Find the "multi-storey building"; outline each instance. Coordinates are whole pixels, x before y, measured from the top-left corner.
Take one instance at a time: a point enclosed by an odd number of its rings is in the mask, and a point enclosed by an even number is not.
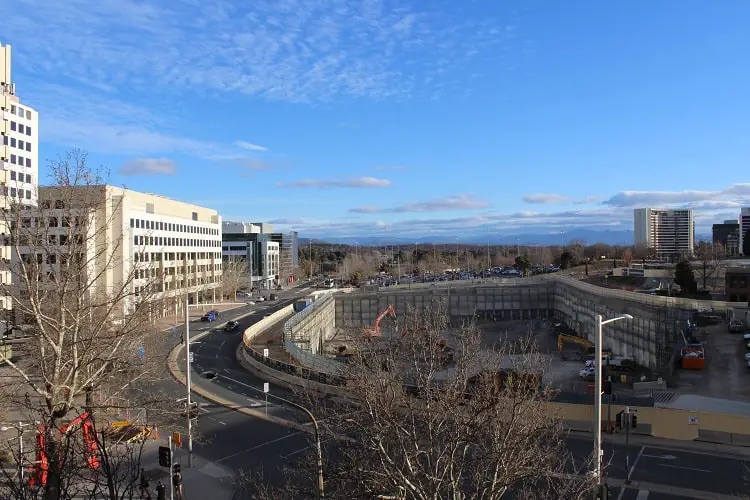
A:
[[[736,220],[726,220],[721,224],[713,224],[712,229],[712,242],[715,246],[722,245],[724,252],[727,256],[733,256],[739,254],[739,243],[740,239],[739,224]]]
[[[298,234],[295,230],[288,233],[271,233],[271,240],[277,242],[280,248],[280,281],[282,284],[291,285],[295,283],[295,272],[299,263]]]
[[[110,294],[126,288],[121,304],[121,313],[126,314],[144,297],[153,303],[152,312],[154,317],[178,313],[187,299],[190,304],[215,301],[221,282],[221,219],[216,211],[152,194],[138,192],[107,185],[69,187],[43,187],[39,189],[39,209],[28,213],[41,220],[48,245],[69,245],[71,218],[91,220],[80,238],[90,240],[75,251],[87,253],[88,273],[92,282],[91,293]],[[24,218],[22,226],[37,225],[41,222]]]
[[[746,256],[750,256],[750,252],[745,252],[745,246],[748,246],[745,242],[750,235],[750,207],[741,208],[738,221],[739,223],[739,251],[742,255]]]
[[[692,255],[694,251],[694,220],[692,210],[688,209],[663,209],[641,208],[634,210],[634,245],[644,247],[651,248],[659,259],[674,261],[685,255]]]
[[[38,180],[38,115],[35,110],[21,101],[16,92],[16,86],[12,78],[12,56],[11,45],[0,45],[0,189],[3,193],[0,197],[0,209],[7,210],[13,205],[26,205],[36,203]],[[8,294],[0,294],[0,310],[4,311],[1,330],[7,326],[6,321],[13,315],[8,312],[12,309],[12,300]],[[0,260],[9,263],[13,252],[8,239],[0,248]],[[13,279],[10,267],[5,265],[0,271],[0,285],[9,285]],[[0,234],[9,234],[6,220],[0,220]]]
[[[278,242],[272,240],[271,226],[267,224],[233,222],[225,221],[222,226],[222,252],[224,261],[247,262],[248,288],[269,289],[278,287],[280,276],[280,246]]]

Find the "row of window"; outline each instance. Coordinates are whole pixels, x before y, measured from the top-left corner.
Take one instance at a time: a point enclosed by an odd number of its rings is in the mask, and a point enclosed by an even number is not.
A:
[[[162,272],[156,268],[152,268],[138,269],[134,271],[134,275],[135,279],[142,279],[157,278],[160,274],[164,277],[194,273],[218,272],[221,266],[201,265],[199,266],[190,266],[186,269],[179,267],[172,267],[164,268]]]
[[[12,170],[10,172],[10,180],[21,182],[25,182],[29,184],[33,183],[32,182],[32,179],[31,174],[26,174]]]
[[[32,116],[31,110],[15,105],[11,105],[10,110],[11,114],[16,115],[19,117],[24,118],[31,120]]]
[[[19,123],[14,122],[16,121],[11,121],[10,131],[16,131],[19,133],[24,134],[24,133],[28,136],[32,136],[32,127],[30,126]]]
[[[146,293],[149,288],[153,288],[156,292],[162,292],[200,285],[218,283],[218,280],[212,277],[208,277],[206,278],[201,278],[184,280],[180,280],[176,282],[164,282],[157,284],[151,284],[143,286],[138,286],[134,287],[134,295],[138,296],[142,293]]]
[[[3,145],[9,145],[11,147],[30,152],[32,151],[32,145],[30,141],[17,140],[15,137],[10,137],[6,135],[3,135]]]
[[[12,198],[16,198],[23,199],[25,193],[25,199],[30,200],[32,199],[32,194],[31,190],[17,189],[13,187],[9,188],[6,186],[2,186],[2,192],[4,196],[9,196]]]
[[[183,260],[187,259],[191,260],[200,259],[220,258],[221,254],[217,252],[166,252],[162,254],[161,252],[157,252],[153,253],[136,253],[134,256],[134,262],[147,262],[151,261],[155,262],[166,261]],[[219,269],[222,267],[219,263]]]
[[[168,231],[173,232],[180,232],[196,234],[213,235],[219,235],[219,230],[217,229],[181,224],[130,218],[130,228]]]
[[[135,235],[133,238],[134,245],[147,245],[164,247],[181,246],[206,247],[219,247],[221,242],[219,241],[198,239],[165,237],[157,236],[158,237],[151,236]]]
[[[32,164],[30,158],[25,158],[19,155],[19,156],[12,154],[10,156],[10,163],[13,164],[21,166],[25,166],[27,168],[31,168]]]

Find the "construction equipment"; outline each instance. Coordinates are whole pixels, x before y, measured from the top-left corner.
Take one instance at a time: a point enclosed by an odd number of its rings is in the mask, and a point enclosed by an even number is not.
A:
[[[558,336],[558,350],[562,355],[563,347],[565,342],[570,342],[578,344],[582,346],[585,350],[587,354],[594,351],[594,344],[587,339],[580,337],[569,335],[562,334]]]
[[[702,344],[691,344],[681,348],[680,355],[681,353],[681,365],[683,369],[700,370],[705,369],[705,351]]]
[[[388,305],[378,316],[375,321],[373,328],[368,328],[364,329],[364,335],[368,338],[381,336],[380,327],[380,322],[384,319],[386,315],[390,315],[395,321],[397,316],[393,305]]]
[[[63,425],[58,429],[61,434],[65,435],[74,428],[80,424],[81,431],[83,435],[86,459],[90,468],[95,469],[99,468],[100,463],[97,438],[92,417],[87,413],[83,413],[68,423]],[[47,452],[47,436],[48,428],[44,425],[39,425],[37,435],[37,458],[28,484],[33,485],[46,485],[49,465],[49,458]]]

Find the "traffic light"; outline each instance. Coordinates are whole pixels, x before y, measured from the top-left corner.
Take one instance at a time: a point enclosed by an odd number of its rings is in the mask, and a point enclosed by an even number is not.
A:
[[[624,411],[621,411],[616,414],[616,428],[618,429],[622,429],[623,425],[623,421]]]
[[[612,395],[612,382],[611,380],[607,380],[605,381],[604,382],[604,393],[607,395]]]
[[[163,467],[171,467],[171,451],[169,447],[164,446],[160,446],[158,450],[158,457],[159,465]]]
[[[637,428],[637,413],[631,413],[631,429],[633,429]]]

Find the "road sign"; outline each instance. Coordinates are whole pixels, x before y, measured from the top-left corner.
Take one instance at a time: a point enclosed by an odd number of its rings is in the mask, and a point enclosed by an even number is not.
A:
[[[688,419],[688,424],[691,425],[698,425],[699,423],[699,417],[697,416],[689,416]]]
[[[263,356],[267,358],[269,355],[269,350],[268,348],[264,348],[263,352]]]
[[[189,363],[193,363],[194,361],[194,354],[195,353],[191,352],[189,354]]]
[[[126,421],[114,421],[111,423],[111,427],[114,428],[121,428],[129,426],[129,421],[125,420]]]
[[[263,389],[264,393],[268,393],[270,388],[269,386],[270,384],[266,382],[267,383],[264,383]]]
[[[175,431],[174,433],[173,431],[173,437],[172,441],[176,447],[182,447],[181,436],[180,432]]]

